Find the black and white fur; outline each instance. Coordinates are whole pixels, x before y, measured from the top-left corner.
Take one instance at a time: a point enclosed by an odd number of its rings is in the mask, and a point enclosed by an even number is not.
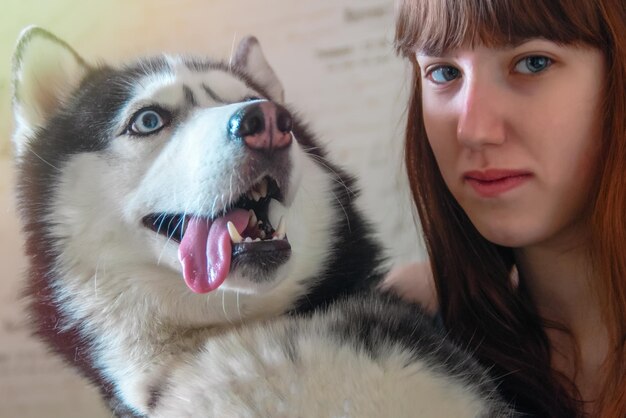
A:
[[[284,106],[282,88],[254,38],[244,38],[230,63],[166,55],[137,61],[119,68],[90,65],[62,40],[36,26],[23,31],[15,53],[13,73],[18,200],[29,261],[27,294],[37,335],[98,387],[116,416],[140,417],[499,417],[513,414],[497,395],[494,383],[470,356],[444,339],[419,309],[375,290],[381,278],[381,251],[368,225],[354,205],[354,181],[330,161],[303,124],[294,117],[291,144],[282,150],[255,150],[227,135],[229,118],[252,101]],[[146,226],[143,221],[148,214],[181,214],[211,219],[222,215],[263,178],[278,179],[282,199],[270,203],[268,217],[273,225],[284,215],[290,255],[265,262],[261,253],[245,252],[219,289],[199,294],[186,287],[177,254],[179,242]],[[133,116],[147,108],[168,109],[171,119],[159,130],[146,136],[132,133]]]

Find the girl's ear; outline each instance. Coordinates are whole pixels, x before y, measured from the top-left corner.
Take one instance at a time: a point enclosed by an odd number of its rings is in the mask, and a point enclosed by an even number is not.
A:
[[[26,28],[21,32],[13,56],[12,68],[13,110],[15,122],[15,131],[13,137],[16,152],[18,156],[23,153],[26,143],[33,135],[52,115],[76,88],[87,73],[89,68],[85,62],[68,44],[46,30],[33,26]]]
[[[261,48],[258,40],[252,36],[248,36],[240,41],[233,58],[232,64],[241,69],[248,74],[266,90],[272,100],[280,103],[284,103],[284,92],[283,87],[272,68],[268,63]]]

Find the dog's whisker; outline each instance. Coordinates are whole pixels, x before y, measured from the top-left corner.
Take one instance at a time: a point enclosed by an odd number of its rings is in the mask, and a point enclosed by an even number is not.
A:
[[[29,151],[33,154],[39,159],[46,164],[55,170],[59,172],[61,172],[61,170],[57,167],[42,157],[31,148],[29,148]]]
[[[234,32],[232,41],[230,54],[228,62],[228,67],[229,71],[232,71],[232,63],[234,56],[235,45],[237,36],[237,32]]]
[[[347,192],[351,195],[355,194],[353,190],[347,185],[340,174],[323,160],[322,158],[314,154],[310,154],[310,157],[325,168],[332,173],[331,179],[335,182],[343,186]]]
[[[332,194],[335,200],[341,208],[344,214],[346,220],[347,226],[349,231],[352,232],[351,226],[350,223],[350,218],[343,204],[334,191],[331,191]]]
[[[100,266],[101,258],[102,260],[102,255],[100,255],[97,260],[96,265],[95,271],[93,276],[94,284],[94,294],[97,299],[98,297],[98,275]]]
[[[352,231],[350,224],[350,218],[343,204],[339,198],[335,193],[335,192],[331,190],[330,192],[333,196],[334,199],[342,210],[346,220],[348,229],[350,231]],[[302,185],[301,184],[300,188],[304,193],[305,194],[311,196],[308,200],[314,204],[315,203],[315,199],[313,199],[314,194],[309,191],[306,186]]]
[[[223,308],[224,317],[228,323],[232,325],[233,323],[229,316],[227,312],[225,300],[226,291],[222,291],[222,310]]]
[[[157,265],[160,265],[163,256],[168,247],[168,245],[172,240],[176,232],[180,229],[182,230],[182,227],[185,221],[185,216],[183,215],[176,223],[174,228],[170,228],[174,218],[170,218],[168,225],[168,230],[172,231],[168,234],[166,242],[163,244],[162,249],[157,260]],[[182,240],[182,235],[181,238]]]
[[[240,305],[240,291],[241,290],[237,289],[236,294],[236,303],[238,315],[238,319],[240,320],[244,319],[243,318]]]
[[[159,225],[156,230],[156,234],[159,235],[163,226],[164,221],[165,223],[166,215],[163,213],[158,215],[154,222],[156,224],[158,221]],[[160,222],[159,220],[160,218]]]
[[[233,181],[234,171],[231,171],[229,181],[229,195],[228,200],[231,201],[232,201],[233,197]]]
[[[219,197],[219,195],[216,195],[212,205],[211,212],[212,215],[215,214],[215,208],[217,201]]]

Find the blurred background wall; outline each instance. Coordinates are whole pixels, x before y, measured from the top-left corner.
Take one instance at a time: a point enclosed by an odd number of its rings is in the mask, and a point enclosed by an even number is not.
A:
[[[285,87],[287,102],[297,108],[330,149],[332,158],[357,175],[363,190],[362,207],[374,221],[389,252],[391,263],[396,264],[424,258],[424,252],[414,224],[401,162],[401,142],[410,69],[392,52],[394,0],[117,0],[95,1],[69,0],[4,0],[0,20],[0,417],[107,417],[92,389],[44,352],[43,348],[29,337],[18,296],[24,264],[12,193],[11,133],[12,129],[10,74],[11,54],[19,33],[27,25],[36,24],[50,30],[67,41],[89,61],[119,62],[131,57],[162,52],[194,53],[228,59],[234,46],[244,35],[253,34],[259,38],[266,55]]]

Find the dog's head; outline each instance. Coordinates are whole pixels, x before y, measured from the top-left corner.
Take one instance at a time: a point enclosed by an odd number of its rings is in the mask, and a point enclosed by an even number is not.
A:
[[[306,131],[283,104],[283,88],[266,61],[255,38],[243,39],[230,62],[216,62],[166,55],[119,67],[91,66],[68,45],[43,29],[29,28],[21,36],[14,61],[14,106],[16,125],[14,139],[19,171],[19,200],[32,259],[50,254],[48,262],[63,282],[63,291],[91,296],[91,292],[114,295],[131,292],[158,299],[164,295],[184,303],[204,303],[203,293],[236,291],[237,295],[296,294],[325,267],[333,230],[342,214],[341,199],[336,197],[337,180]]]

